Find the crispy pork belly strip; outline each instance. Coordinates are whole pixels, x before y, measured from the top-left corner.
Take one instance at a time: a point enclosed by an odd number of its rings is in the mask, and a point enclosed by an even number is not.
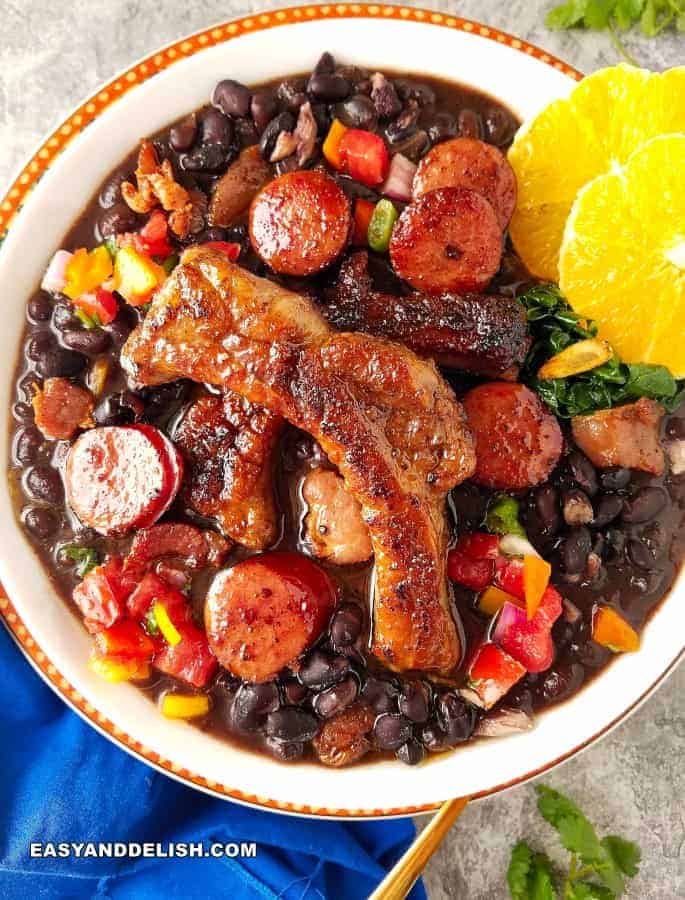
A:
[[[122,363],[133,380],[153,385],[182,376],[230,388],[312,434],[342,474],[347,488],[358,499],[370,532],[375,556],[374,653],[395,668],[446,671],[458,663],[461,652],[460,639],[451,612],[445,572],[446,540],[445,497],[448,490],[471,475],[475,464],[473,443],[460,406],[432,363],[421,360],[408,349],[379,338],[358,334],[335,334],[309,300],[248,273],[211,250],[192,247],[156,297],[144,322],[132,334],[122,352]]]
[[[510,376],[514,379],[526,355],[530,341],[523,308],[516,299],[498,295],[421,295],[396,296],[375,291],[368,270],[368,253],[360,250],[342,263],[336,284],[329,292],[322,312],[331,324],[342,331],[362,331],[403,343],[420,355],[430,357],[446,367],[463,370],[475,374],[495,377]]]
[[[187,411],[175,431],[174,441],[183,453],[188,463],[184,492],[188,505],[202,515],[215,518],[223,532],[237,542],[253,550],[262,550],[272,545],[278,536],[278,518],[272,485],[275,453],[283,423],[282,418],[229,390],[224,396],[202,396]]]

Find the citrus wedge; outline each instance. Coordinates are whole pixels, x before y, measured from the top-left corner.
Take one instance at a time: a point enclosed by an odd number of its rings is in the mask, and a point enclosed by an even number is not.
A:
[[[685,135],[665,135],[647,142],[632,154],[622,168],[596,178],[580,191],[567,222],[560,255],[560,288],[577,314],[598,320],[599,337],[610,342],[623,361],[666,365],[677,378],[685,376],[685,190]]]
[[[558,276],[558,258],[566,220],[579,190],[592,179],[623,164],[638,146],[658,135],[685,131],[685,67],[676,68],[659,75],[624,64],[601,70],[582,80],[567,98],[554,101],[519,131],[508,155],[518,181],[518,202],[509,229],[515,248],[530,271],[539,277],[556,281]]]

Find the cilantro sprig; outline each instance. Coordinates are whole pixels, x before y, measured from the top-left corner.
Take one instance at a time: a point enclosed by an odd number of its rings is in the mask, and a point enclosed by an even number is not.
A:
[[[536,284],[518,298],[524,306],[533,341],[523,367],[522,378],[534,389],[557,416],[566,418],[589,413],[645,397],[658,401],[670,412],[676,408],[685,397],[685,386],[677,382],[665,366],[646,364],[625,364],[616,356],[602,365],[581,374],[561,379],[538,380],[536,374],[543,363],[573,343],[597,336],[597,327],[595,321],[583,319],[574,312],[555,284]]]
[[[76,567],[76,571],[79,577],[83,577],[99,564],[99,555],[97,550],[92,547],[84,547],[74,544],[66,544],[61,549],[61,555],[64,559],[74,563]]]
[[[572,801],[556,790],[540,784],[536,789],[538,796],[538,809],[547,822],[556,830],[563,846],[572,854],[568,872],[563,878],[555,870],[547,854],[535,851],[524,841],[518,842],[513,848],[507,876],[511,900],[608,900],[623,896],[626,878],[633,878],[638,872],[641,855],[637,844],[612,834],[600,839],[590,821]]]

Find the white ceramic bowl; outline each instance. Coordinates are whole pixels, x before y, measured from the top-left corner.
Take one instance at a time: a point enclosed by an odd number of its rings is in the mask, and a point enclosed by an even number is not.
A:
[[[12,374],[24,321],[25,304],[66,231],[108,172],[146,135],[207,101],[215,81],[230,76],[248,84],[309,69],[325,48],[347,63],[441,76],[475,86],[503,100],[524,119],[570,90],[578,73],[534,47],[480,25],[418,10],[379,6],[340,5],[288,10],[225,24],[175,44],[144,60],[93,95],[37,151],[0,205],[0,227],[12,221],[0,254],[0,290],[4,311],[0,345],[0,411],[12,403]],[[532,732],[504,739],[476,742],[413,769],[391,761],[335,770],[309,764],[288,767],[225,743],[186,724],[163,719],[149,700],[131,686],[106,684],[86,667],[90,638],[57,597],[15,521],[4,477],[0,483],[0,577],[9,597],[0,601],[0,612],[31,660],[52,686],[88,720],[123,747],[178,778],[219,795],[287,811],[332,816],[401,814],[431,808],[449,797],[491,793],[544,771],[598,738],[634,708],[672,668],[683,647],[683,579],[646,627],[640,653],[622,656],[575,698],[543,714]],[[7,416],[0,415],[0,448],[7,454]]]

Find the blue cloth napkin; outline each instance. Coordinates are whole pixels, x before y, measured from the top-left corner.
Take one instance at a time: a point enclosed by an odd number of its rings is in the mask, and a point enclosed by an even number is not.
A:
[[[367,897],[415,835],[411,819],[344,823],[295,818],[257,810],[215,799],[185,787],[133,759],[86,724],[61,701],[32,670],[4,628],[0,627],[0,819],[0,896],[5,900],[44,900],[81,898],[205,900],[209,897],[252,898],[282,898],[286,900],[354,900]],[[29,843],[50,841],[61,842],[111,841],[158,842],[180,841],[257,842],[257,858],[183,859],[38,859],[29,857]],[[426,900],[420,884],[411,893],[412,900]]]

